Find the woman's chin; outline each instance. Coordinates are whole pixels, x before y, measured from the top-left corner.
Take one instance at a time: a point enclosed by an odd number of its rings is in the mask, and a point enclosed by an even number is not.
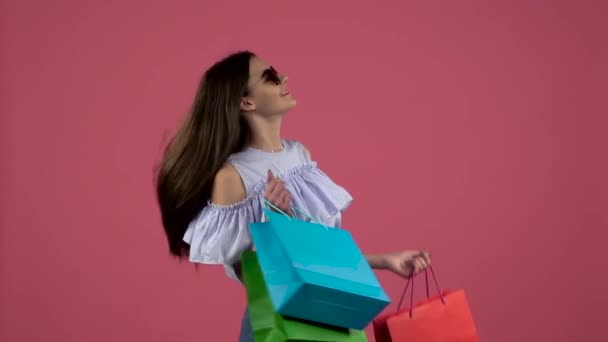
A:
[[[296,107],[297,103],[297,101],[289,93],[288,98],[285,99],[288,100],[288,105],[289,109]]]

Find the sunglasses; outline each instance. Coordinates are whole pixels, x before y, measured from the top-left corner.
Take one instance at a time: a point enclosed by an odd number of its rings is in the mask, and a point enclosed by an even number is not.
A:
[[[260,79],[253,83],[250,87],[254,86],[254,85],[263,80],[264,82],[271,83],[278,85],[280,85],[282,81],[279,74],[274,67],[270,66],[270,67],[264,70]]]

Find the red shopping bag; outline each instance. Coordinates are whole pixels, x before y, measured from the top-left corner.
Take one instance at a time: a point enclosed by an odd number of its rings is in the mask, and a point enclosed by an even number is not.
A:
[[[413,290],[414,276],[409,277],[396,313],[391,313],[380,316],[373,321],[374,336],[377,342],[479,342],[479,336],[463,289],[441,291],[439,287],[432,268],[429,268],[438,290],[438,295],[431,297],[429,292],[428,279],[428,271],[425,271],[427,299],[402,310],[400,308],[410,283],[412,287],[410,299],[410,303],[413,304]]]

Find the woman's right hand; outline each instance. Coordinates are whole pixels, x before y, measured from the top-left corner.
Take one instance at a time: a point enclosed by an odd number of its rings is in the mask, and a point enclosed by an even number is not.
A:
[[[291,206],[292,200],[291,195],[289,191],[286,187],[284,183],[281,179],[275,177],[271,170],[268,170],[267,174],[268,176],[267,181],[267,185],[264,193],[264,197],[267,201],[271,203],[286,213],[292,216]]]
[[[412,274],[416,274],[428,268],[431,264],[431,256],[429,252],[423,251],[414,251],[406,250],[400,252],[385,254],[381,258],[383,266],[394,273],[408,279]]]

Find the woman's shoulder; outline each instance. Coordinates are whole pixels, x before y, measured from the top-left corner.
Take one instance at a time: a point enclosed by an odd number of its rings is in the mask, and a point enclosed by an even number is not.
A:
[[[222,168],[215,174],[212,189],[211,198],[211,202],[221,205],[230,205],[243,200],[246,196],[246,190],[241,178],[241,176],[237,169],[231,163],[227,163],[222,166]]]

